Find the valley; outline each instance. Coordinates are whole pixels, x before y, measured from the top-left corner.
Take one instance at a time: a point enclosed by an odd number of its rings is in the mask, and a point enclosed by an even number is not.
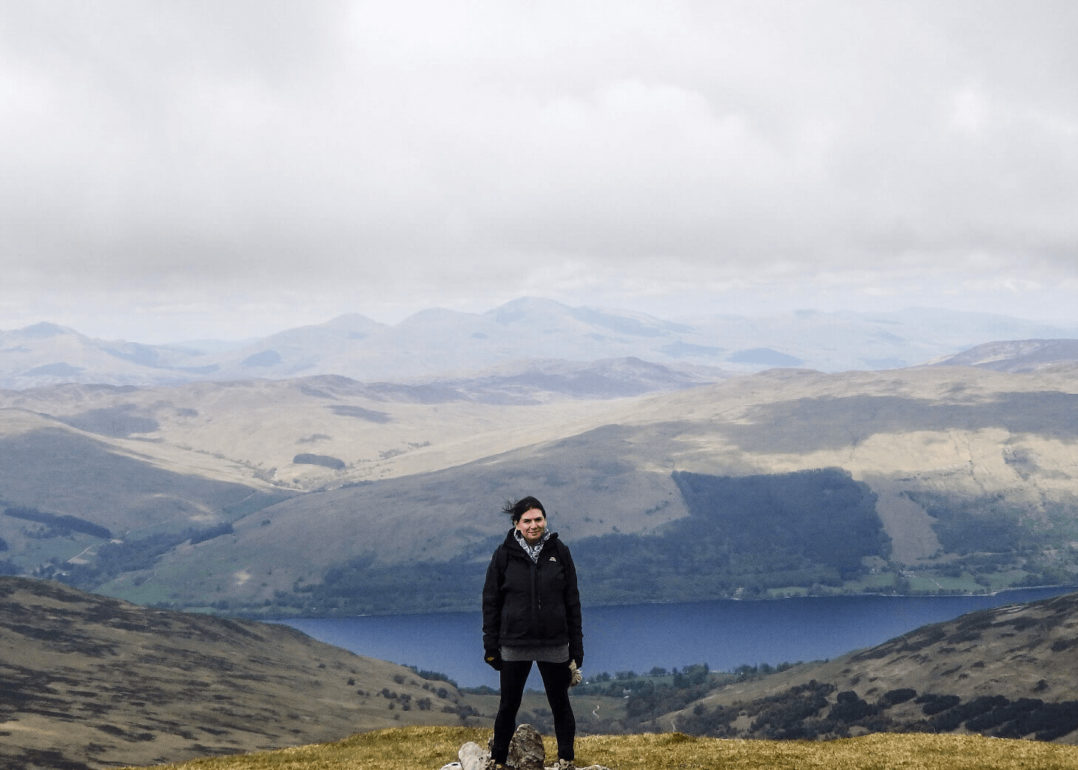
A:
[[[1078,575],[1078,363],[1067,340],[1016,340],[937,351],[939,360],[889,368],[768,368],[762,337],[742,336],[726,357],[743,368],[713,367],[680,327],[578,312],[558,315],[545,343],[584,358],[486,358],[494,329],[552,308],[524,302],[465,327],[478,357],[447,371],[448,354],[425,361],[439,370],[385,379],[345,376],[348,341],[386,332],[356,329],[356,320],[288,333],[272,342],[277,357],[248,349],[245,367],[266,376],[218,377],[225,369],[184,368],[163,351],[77,342],[87,365],[51,359],[58,339],[72,352],[73,337],[53,327],[36,330],[0,352],[0,370],[20,371],[0,393],[0,563],[5,644],[21,653],[4,661],[12,689],[3,707],[10,756],[28,766],[62,760],[56,735],[68,734],[86,768],[107,761],[149,762],[322,740],[398,724],[486,725],[493,707],[490,693],[459,690],[442,676],[355,656],[285,629],[234,618],[328,617],[474,609],[487,559],[509,525],[497,511],[505,499],[533,493],[545,501],[552,526],[572,547],[587,605],[871,594],[920,595],[987,593],[1021,586],[1075,585]],[[1074,688],[1055,671],[1072,670],[1073,595],[959,618],[830,661],[716,672],[693,668],[592,682],[580,691],[583,729],[598,735],[673,730],[728,737],[835,737],[890,730],[952,730],[1073,743]],[[459,340],[456,316],[435,314],[405,328],[427,330],[446,352]],[[598,352],[638,353],[645,338],[667,349],[661,361]],[[181,706],[196,682],[211,697],[193,711]],[[530,718],[543,725],[544,707],[538,696],[525,705]],[[600,327],[622,340],[620,346],[604,344]],[[36,375],[18,368],[36,355]]]

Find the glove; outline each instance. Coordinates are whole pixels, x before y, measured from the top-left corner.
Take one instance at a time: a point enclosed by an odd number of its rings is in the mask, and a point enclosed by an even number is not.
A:
[[[582,674],[575,660],[571,660],[569,664],[570,678],[569,686],[573,687],[581,683],[582,679]]]
[[[484,661],[494,669],[494,670],[499,671],[501,670],[503,661],[500,652],[497,648],[485,650]]]
[[[570,647],[570,659],[576,662],[578,667],[582,667],[584,656],[582,646],[578,646],[574,649]]]

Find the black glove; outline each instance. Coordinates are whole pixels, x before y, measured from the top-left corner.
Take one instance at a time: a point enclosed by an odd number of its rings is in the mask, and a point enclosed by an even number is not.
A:
[[[575,660],[578,667],[582,668],[584,656],[582,646],[575,649],[570,649],[570,659]]]
[[[494,669],[494,670],[499,671],[501,670],[503,661],[499,649],[495,648],[485,650],[484,657],[484,661]]]

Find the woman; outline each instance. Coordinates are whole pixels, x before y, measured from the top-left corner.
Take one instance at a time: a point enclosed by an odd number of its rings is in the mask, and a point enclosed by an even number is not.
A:
[[[579,680],[578,670],[583,661],[581,610],[575,567],[568,548],[547,527],[546,512],[539,500],[530,496],[504,506],[514,525],[490,560],[483,591],[483,639],[486,662],[500,672],[500,703],[495,722],[490,767],[504,768],[523,693],[533,661],[537,662],[554,720],[559,760],[557,767],[566,770],[574,769],[575,719],[568,695],[569,686]]]

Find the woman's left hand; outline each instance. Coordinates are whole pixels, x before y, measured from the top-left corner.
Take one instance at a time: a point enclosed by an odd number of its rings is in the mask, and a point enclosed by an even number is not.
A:
[[[582,679],[582,674],[575,660],[571,660],[569,664],[569,674],[570,672],[569,686],[573,687],[581,683]]]

